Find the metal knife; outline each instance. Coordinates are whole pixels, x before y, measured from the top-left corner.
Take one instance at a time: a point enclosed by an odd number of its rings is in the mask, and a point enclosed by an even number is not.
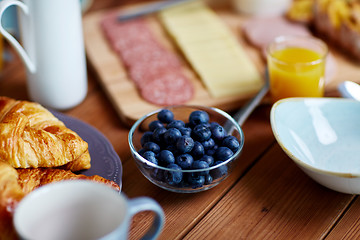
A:
[[[148,4],[144,6],[136,8],[136,9],[125,11],[122,13],[117,17],[118,21],[125,21],[150,14],[164,9],[167,8],[179,5],[188,2],[195,1],[197,0],[165,0],[165,1]]]

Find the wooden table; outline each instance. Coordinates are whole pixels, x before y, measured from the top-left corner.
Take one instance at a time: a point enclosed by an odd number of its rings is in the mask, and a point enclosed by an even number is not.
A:
[[[237,167],[229,178],[217,187],[204,192],[193,194],[178,194],[166,191],[154,185],[142,176],[131,157],[127,141],[128,128],[122,124],[113,107],[98,82],[93,71],[88,69],[89,90],[85,101],[75,108],[64,113],[75,117],[97,128],[108,138],[121,158],[123,166],[123,192],[130,198],[141,196],[148,196],[159,202],[165,211],[166,223],[162,233],[160,239],[316,239],[355,239],[360,238],[360,201],[356,195],[349,195],[335,192],[319,185],[302,172],[281,149],[274,138],[270,125],[269,116],[271,105],[260,105],[243,126],[245,137],[245,145]],[[0,76],[0,95],[21,99],[27,99],[25,68],[18,56],[14,53],[14,60],[6,65]],[[130,234],[130,239],[139,239],[148,227],[153,215],[145,212],[137,215],[132,224]],[[89,11],[117,6],[128,1],[100,0],[95,2]],[[327,93],[334,95],[338,93]]]

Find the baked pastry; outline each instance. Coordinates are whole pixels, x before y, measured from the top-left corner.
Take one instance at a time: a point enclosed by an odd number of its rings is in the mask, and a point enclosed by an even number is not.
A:
[[[109,186],[118,191],[120,191],[120,187],[114,182],[96,175],[92,176],[87,176],[80,174],[76,174],[68,170],[58,169],[40,168],[30,169],[17,169],[18,175],[18,182],[21,187],[22,191],[27,194],[39,187],[50,183],[57,182],[65,180],[90,180],[96,182],[105,184]]]
[[[0,239],[17,239],[17,238],[12,222],[13,213],[18,203],[25,195],[18,183],[18,174],[16,170],[8,164],[0,161],[0,224]]]
[[[19,101],[5,97],[0,97],[0,160],[6,161],[12,166],[16,168],[58,167],[70,164],[64,168],[74,171],[90,168],[90,156],[88,153],[88,144],[76,133],[67,127],[49,111],[37,103],[25,101]]]

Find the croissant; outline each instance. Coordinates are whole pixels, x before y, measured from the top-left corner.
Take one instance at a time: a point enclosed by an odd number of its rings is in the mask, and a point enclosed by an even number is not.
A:
[[[18,183],[18,174],[16,170],[7,163],[0,161],[0,239],[17,239],[17,237],[12,223],[12,219],[13,213],[18,203],[25,195]]]
[[[37,103],[25,101],[17,101],[13,99],[5,97],[0,97],[0,160],[6,161],[12,166],[17,168],[57,167],[69,164],[65,168],[75,171],[90,168],[90,156],[88,153],[88,144],[77,134],[68,128],[58,119],[54,115]],[[73,164],[68,163],[75,161]]]
[[[26,194],[43,185],[55,182],[66,180],[89,180],[105,184],[109,186],[118,191],[120,191],[120,187],[114,182],[96,175],[92,176],[87,176],[80,174],[76,174],[68,170],[60,169],[38,168],[33,169],[17,169],[18,176],[18,182],[23,192]]]

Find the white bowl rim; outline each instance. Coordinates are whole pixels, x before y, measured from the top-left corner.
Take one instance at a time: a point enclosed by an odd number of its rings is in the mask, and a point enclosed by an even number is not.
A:
[[[237,158],[240,154],[244,145],[245,137],[242,129],[238,123],[233,119],[233,117],[224,111],[218,108],[198,105],[173,105],[169,106],[165,106],[146,114],[135,122],[131,128],[128,135],[128,142],[132,153],[145,164],[149,165],[148,166],[167,171],[177,172],[190,173],[208,171],[218,168],[231,162]],[[238,151],[233,154],[230,158],[220,164],[208,168],[200,169],[180,169],[182,170],[168,168],[157,165],[149,161],[144,158],[136,151],[132,141],[132,136],[136,129],[141,123],[145,119],[152,115],[153,115],[159,112],[163,109],[176,108],[182,108],[180,107],[192,108],[205,109],[209,109],[218,113],[222,115],[228,119],[236,128],[239,133],[241,141],[239,143],[240,145]]]
[[[360,104],[360,102],[356,100],[352,99],[343,98],[329,97],[316,98],[306,97],[292,97],[288,98],[281,99],[274,103],[271,109],[270,116],[270,121],[272,130],[275,137],[278,143],[281,147],[292,160],[298,165],[314,172],[317,172],[326,175],[331,175],[344,178],[360,178],[360,173],[342,172],[338,172],[329,170],[325,170],[311,165],[304,162],[292,154],[284,145],[280,139],[280,137],[277,131],[276,125],[275,114],[276,108],[280,105],[284,103],[291,102],[301,102],[305,100],[320,101],[329,101],[350,102],[354,102]]]

